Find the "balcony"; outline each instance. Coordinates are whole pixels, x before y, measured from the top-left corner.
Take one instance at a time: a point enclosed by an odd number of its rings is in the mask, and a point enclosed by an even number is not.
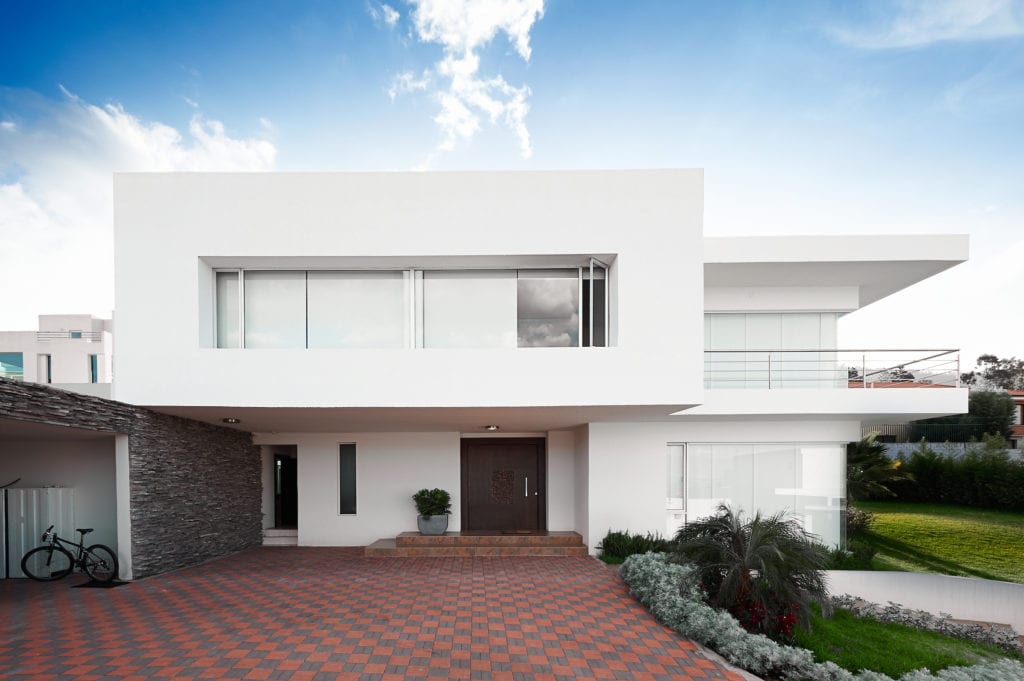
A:
[[[784,350],[723,350],[705,351],[705,389],[854,389],[941,388],[960,388],[959,350],[862,350],[830,349],[822,350],[788,349]]]
[[[36,338],[38,342],[46,342],[70,340],[82,340],[88,342],[101,342],[103,339],[103,332],[99,331],[69,330],[71,331],[37,331]]]

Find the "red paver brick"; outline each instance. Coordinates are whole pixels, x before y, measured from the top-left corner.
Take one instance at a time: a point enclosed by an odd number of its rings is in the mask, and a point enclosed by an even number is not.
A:
[[[440,678],[512,681],[520,675],[543,681],[563,678],[740,681],[739,677],[699,654],[695,646],[659,624],[631,598],[615,573],[589,557],[368,558],[358,549],[264,547],[113,589],[69,589],[80,577],[46,585],[22,580],[0,580],[0,669],[6,678],[158,678],[341,679],[378,678],[383,680]]]

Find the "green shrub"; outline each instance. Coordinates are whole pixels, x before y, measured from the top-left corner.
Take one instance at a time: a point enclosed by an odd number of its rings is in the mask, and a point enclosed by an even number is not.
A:
[[[628,556],[650,552],[664,552],[669,550],[670,542],[657,533],[649,533],[644,534],[621,531],[609,531],[597,548],[601,551],[600,558],[609,564],[617,564],[623,562]]]
[[[412,496],[419,515],[427,516],[446,515],[451,514],[451,499],[450,495],[447,491],[437,488],[432,489],[421,489]]]
[[[727,610],[747,629],[776,637],[789,638],[798,622],[806,626],[810,618],[811,602],[826,603],[827,593],[823,572],[827,555],[797,520],[779,513],[764,517],[759,511],[750,519],[722,504],[714,516],[700,519],[681,528],[675,538],[674,562],[695,564],[709,604]]]
[[[896,496],[891,487],[894,483],[912,478],[901,467],[903,462],[889,458],[883,444],[877,441],[878,433],[872,432],[859,441],[847,444],[847,496],[850,501],[885,498]]]
[[[776,678],[790,681],[891,681],[890,677],[880,673],[864,670],[852,673],[831,662],[816,663],[810,650],[780,644],[762,635],[749,633],[727,612],[704,604],[696,570],[693,566],[668,563],[664,555],[646,554],[631,557],[624,563],[621,574],[630,591],[639,602],[646,606],[658,621],[687,637],[718,652],[729,662],[764,678]],[[933,674],[924,669],[913,671],[901,676],[899,681],[1018,681],[1024,678],[1024,666],[1016,660],[1002,659],[967,667],[949,667]]]
[[[870,512],[856,507],[850,506],[847,511],[846,518],[846,530],[848,536],[854,536],[862,534],[869,530],[875,519],[874,514]]]
[[[904,481],[893,484],[892,488],[900,501],[961,505],[1015,511],[1024,510],[1024,462],[1009,457],[1004,440],[999,436],[986,436],[983,442],[970,445],[962,456],[946,455],[935,452],[924,440],[908,457],[903,457],[904,469],[914,477],[913,482]]]
[[[846,549],[837,547],[827,548],[827,569],[840,570],[872,570],[872,561],[877,551],[874,546],[857,539],[848,540]]]

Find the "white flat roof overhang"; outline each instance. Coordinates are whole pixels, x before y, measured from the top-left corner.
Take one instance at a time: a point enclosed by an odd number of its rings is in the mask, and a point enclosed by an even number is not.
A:
[[[969,255],[969,240],[967,235],[874,235],[864,236],[704,237],[704,287],[806,287],[811,286],[858,287],[859,305],[863,306],[910,286],[967,260]]]

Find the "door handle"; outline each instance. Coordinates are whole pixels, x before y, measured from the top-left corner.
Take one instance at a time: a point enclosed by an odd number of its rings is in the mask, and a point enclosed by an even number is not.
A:
[[[529,487],[528,476],[524,476],[524,496],[529,496],[528,487]]]

